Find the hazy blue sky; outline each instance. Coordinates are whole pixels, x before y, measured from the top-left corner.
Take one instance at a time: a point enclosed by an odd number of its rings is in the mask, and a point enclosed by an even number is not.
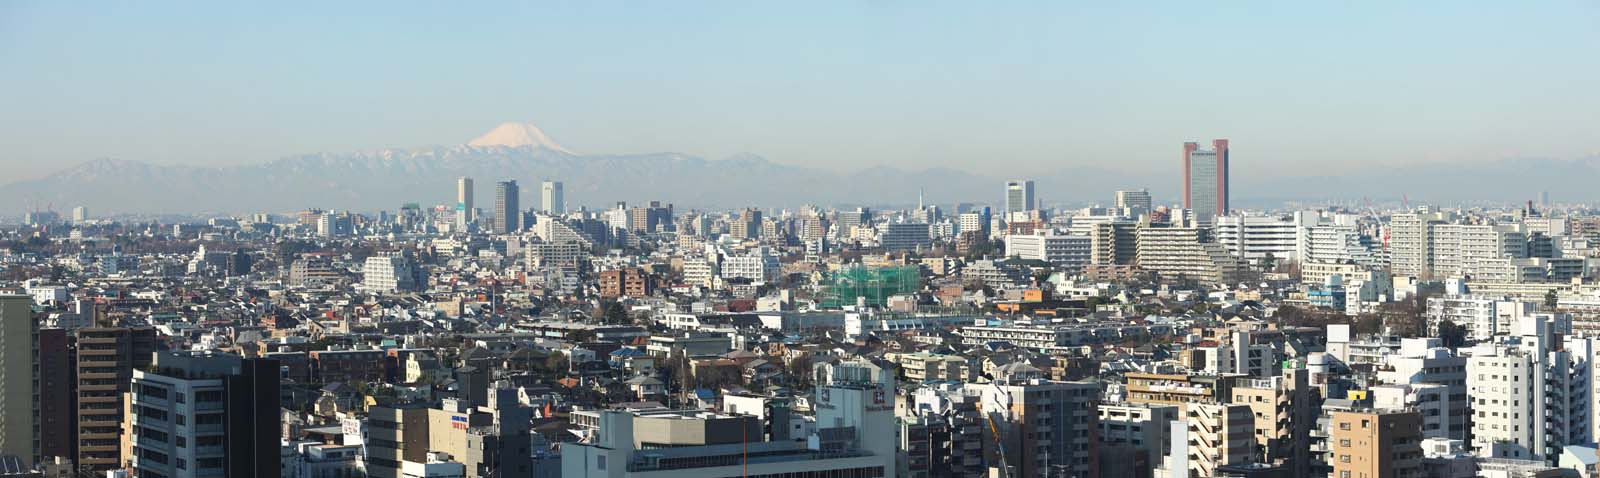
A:
[[[571,2],[534,4],[481,2],[30,2],[0,0],[0,181],[36,176],[99,157],[210,165],[259,162],[298,153],[462,143],[505,120],[532,121],[573,151],[596,153],[676,151],[716,158],[747,150],[778,161],[842,170],[876,164],[1035,171],[1090,164],[1167,174],[1185,139],[1232,138],[1237,175],[1268,175],[1396,162],[1489,160],[1513,156],[1570,158],[1600,152],[1600,2],[1586,0],[1526,2],[1006,2]]]

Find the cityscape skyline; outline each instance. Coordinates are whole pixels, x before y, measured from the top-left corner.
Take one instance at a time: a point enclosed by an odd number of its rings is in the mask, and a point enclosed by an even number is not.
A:
[[[91,4],[0,0],[0,300],[0,478],[1600,478],[1600,121],[1600,2],[1139,2],[600,2]]]

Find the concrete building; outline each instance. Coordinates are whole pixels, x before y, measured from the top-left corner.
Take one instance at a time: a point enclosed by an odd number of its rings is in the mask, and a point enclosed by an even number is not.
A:
[[[121,468],[128,457],[123,455],[120,435],[126,408],[123,395],[129,391],[134,370],[143,369],[151,364],[156,346],[156,331],[152,328],[129,328],[93,327],[76,329],[77,359],[76,369],[77,385],[77,465],[81,471],[100,472]]]
[[[545,180],[542,184],[541,192],[543,209],[543,213],[554,216],[562,215],[566,213],[566,205],[564,197],[564,188],[563,183],[559,181]]]
[[[907,381],[912,383],[935,382],[965,382],[972,379],[973,374],[966,358],[955,355],[936,354],[924,351],[910,354],[887,354],[885,358],[895,363],[899,366]]]
[[[1396,214],[1390,216],[1390,234],[1389,245],[1391,260],[1391,273],[1396,276],[1412,276],[1424,278],[1433,278],[1434,256],[1435,249],[1433,228],[1454,220],[1454,214],[1425,209],[1417,212]]]
[[[38,413],[35,419],[38,445],[38,459],[33,462],[52,462],[55,458],[70,462],[76,455],[77,438],[74,406],[78,388],[75,372],[75,350],[70,332],[63,328],[40,328],[37,333],[37,377],[35,393]],[[0,324],[10,324],[4,318],[0,318]]]
[[[1330,436],[1333,472],[1330,476],[1357,478],[1421,478],[1425,476],[1422,464],[1420,417],[1415,411],[1386,410],[1330,411]]]
[[[819,443],[832,442],[843,448],[855,448],[871,454],[885,468],[884,477],[895,477],[897,446],[894,436],[895,429],[896,381],[892,366],[863,360],[818,364],[815,368],[817,388],[815,398],[817,432],[816,439]]]
[[[930,234],[929,224],[925,223],[908,222],[904,223],[885,223],[880,234],[880,244],[884,250],[899,251],[922,250],[932,246],[932,238]]]
[[[439,407],[427,410],[428,450],[448,454],[452,460],[464,465],[465,478],[495,478],[533,475],[533,466],[531,454],[532,432],[528,425],[532,411],[518,403],[516,391],[508,388],[489,388],[485,403],[476,407],[464,400],[445,399]]]
[[[1402,338],[1399,351],[1384,357],[1384,366],[1378,373],[1379,381],[1386,384],[1394,384],[1393,389],[1380,391],[1380,386],[1372,387],[1375,402],[1383,403],[1389,394],[1397,398],[1387,404],[1412,403],[1431,412],[1422,413],[1422,433],[1424,437],[1466,440],[1472,411],[1467,389],[1467,358],[1453,354],[1438,338]]]
[[[1367,266],[1379,266],[1383,265],[1371,239],[1362,235],[1359,228],[1353,224],[1319,224],[1312,225],[1302,224],[1297,254],[1297,259],[1303,264],[1319,263],[1326,264],[1342,264],[1349,263]]]
[[[1223,405],[1204,403],[1194,403],[1186,406],[1186,417],[1170,424],[1171,446],[1160,468],[1155,472],[1156,476],[1178,478],[1183,477],[1196,478],[1222,476],[1219,470],[1226,466],[1253,463],[1252,451],[1255,441],[1253,435],[1253,423],[1250,407],[1243,405]]]
[[[1557,346],[1551,321],[1530,317],[1518,321],[1516,332],[1473,347],[1467,364],[1467,386],[1473,412],[1471,446],[1479,456],[1525,460],[1555,460],[1564,446],[1591,442],[1594,393],[1591,387],[1592,344],[1583,344],[1590,357],[1574,357],[1573,351]]]
[[[130,453],[126,459],[133,476],[200,477],[259,477],[276,478],[281,473],[279,395],[279,363],[273,359],[243,359],[232,355],[164,352],[154,355],[153,371],[133,370],[128,396],[130,413],[123,420],[123,439]]]
[[[736,416],[697,412],[655,413],[608,410],[575,415],[574,421],[585,424],[590,430],[588,440],[563,444],[560,476],[586,478],[695,478],[740,476],[814,478],[895,477],[895,426],[892,418],[874,431],[883,442],[874,444],[855,441],[852,430],[862,426],[859,422],[842,423],[842,427],[819,428],[817,446],[810,446],[804,441],[760,439],[762,428],[759,420],[751,416]],[[887,455],[875,453],[865,448],[870,445],[888,451]]]
[[[1211,149],[1200,149],[1197,142],[1184,142],[1182,167],[1183,177],[1183,208],[1194,211],[1196,222],[1205,225],[1214,224],[1215,218],[1229,215],[1230,207],[1229,142],[1225,139],[1213,140]]]
[[[1224,246],[1213,241],[1209,229],[1199,228],[1157,227],[1139,228],[1137,264],[1140,269],[1157,274],[1164,280],[1189,279],[1205,284],[1231,283],[1237,280],[1239,267],[1237,258],[1228,252]]]
[[[32,298],[26,295],[0,295],[0,455],[12,455],[32,462],[37,460],[38,453],[35,434],[37,406],[35,393],[36,377],[34,367],[38,322],[31,310]]]
[[[1134,217],[1147,214],[1153,210],[1152,199],[1148,189],[1139,189],[1135,190],[1118,190],[1114,192],[1114,203],[1115,207]]]
[[[478,217],[474,215],[477,208],[472,201],[472,177],[462,176],[456,179],[456,211],[461,211],[461,221],[468,222],[477,221]]]
[[[757,282],[762,282],[775,280],[781,272],[781,265],[778,257],[768,249],[763,247],[754,249],[742,255],[724,256],[719,263],[720,276],[724,279],[742,278]]]
[[[1037,370],[1030,367],[1023,370],[1002,370],[993,383],[983,384],[970,383],[966,385],[968,392],[980,396],[981,412],[994,423],[995,440],[1005,443],[1002,447],[985,450],[991,464],[1001,463],[1001,453],[1010,470],[1005,476],[1098,476],[1100,466],[1094,444],[1098,442],[1098,415],[1099,385],[1092,382],[1063,382],[1044,380]]]
[[[1296,261],[1300,260],[1298,252],[1301,234],[1300,224],[1293,218],[1233,215],[1215,217],[1215,231],[1216,241],[1221,244],[1233,255],[1241,261],[1253,263],[1263,261],[1269,258],[1279,262]]]
[[[1229,404],[1248,406],[1254,419],[1253,429],[1256,442],[1251,455],[1260,462],[1287,468],[1292,476],[1307,476],[1310,472],[1310,434],[1316,424],[1318,413],[1316,394],[1308,382],[1308,373],[1294,373],[1288,375],[1268,377],[1232,377],[1233,385]]]
[[[1475,267],[1477,260],[1515,259],[1528,257],[1527,236],[1514,225],[1488,225],[1438,224],[1431,227],[1432,259],[1431,273],[1437,277],[1454,278],[1463,276]]]
[[[1005,211],[1008,218],[1014,213],[1024,212],[1036,210],[1034,182],[1030,180],[1013,180],[1005,183]]]
[[[978,396],[966,393],[961,383],[939,383],[925,385],[914,390],[909,395],[902,417],[919,421],[929,432],[929,450],[927,467],[930,476],[957,478],[979,478],[988,476],[988,469],[983,462],[987,422],[978,409]]]
[[[1098,447],[1102,478],[1121,478],[1149,477],[1160,464],[1164,455],[1172,446],[1171,423],[1184,419],[1177,406],[1146,404],[1100,404],[1098,408],[1099,434],[1100,441]]]
[[[601,297],[612,299],[623,297],[643,298],[651,295],[653,291],[653,284],[648,273],[643,268],[630,267],[604,271],[600,272],[598,281]]]
[[[493,232],[501,234],[509,234],[522,230],[522,213],[519,200],[520,188],[515,180],[508,180],[496,183],[496,191],[493,222]]]
[[[1516,333],[1516,324],[1523,318],[1537,314],[1538,302],[1514,300],[1506,298],[1466,295],[1446,295],[1439,297],[1429,297],[1427,301],[1427,315],[1430,331],[1436,333],[1440,324],[1447,321],[1464,328],[1468,339],[1476,341],[1489,340],[1498,335]]]
[[[1014,234],[1005,236],[1005,251],[1008,256],[1023,259],[1045,261],[1065,272],[1074,273],[1080,270],[1091,261],[1092,243],[1090,237],[1059,234],[1052,230],[1031,234]]]
[[[423,290],[426,286],[418,279],[422,271],[416,266],[408,255],[400,252],[378,253],[366,259],[363,270],[363,288],[368,291],[392,293]]]

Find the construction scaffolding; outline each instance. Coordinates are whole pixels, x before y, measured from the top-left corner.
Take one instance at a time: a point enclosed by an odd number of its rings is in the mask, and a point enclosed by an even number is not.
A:
[[[917,266],[907,266],[872,268],[858,266],[830,273],[823,287],[824,292],[822,304],[823,308],[837,308],[857,303],[858,298],[865,298],[865,303],[870,306],[885,307],[890,296],[915,292],[921,289],[921,281],[920,272]]]

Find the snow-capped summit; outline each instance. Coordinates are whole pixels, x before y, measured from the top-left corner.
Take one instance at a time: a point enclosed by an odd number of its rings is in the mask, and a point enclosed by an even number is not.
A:
[[[553,151],[569,154],[575,154],[555,142],[537,127],[531,124],[511,122],[507,122],[498,126],[489,132],[470,141],[467,145],[474,146],[500,146],[513,147],[530,146],[541,147]]]

